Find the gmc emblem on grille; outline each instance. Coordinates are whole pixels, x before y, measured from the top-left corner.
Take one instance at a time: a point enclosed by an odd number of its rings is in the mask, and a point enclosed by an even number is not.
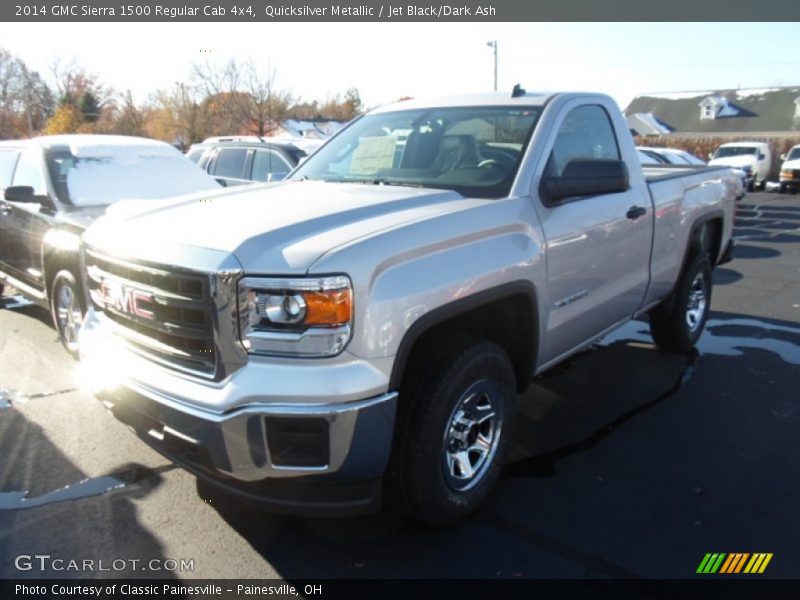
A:
[[[153,295],[147,292],[126,287],[120,283],[112,280],[103,279],[100,288],[101,293],[104,303],[119,312],[134,315],[146,319],[153,320],[155,316],[153,312],[143,307],[143,303],[153,303]]]

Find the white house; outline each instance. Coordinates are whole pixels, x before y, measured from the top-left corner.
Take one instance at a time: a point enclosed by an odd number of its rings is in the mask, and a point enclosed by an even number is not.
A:
[[[739,113],[739,109],[734,105],[730,104],[726,98],[722,96],[708,96],[699,103],[701,111],[700,120],[714,119],[722,117],[736,117]]]

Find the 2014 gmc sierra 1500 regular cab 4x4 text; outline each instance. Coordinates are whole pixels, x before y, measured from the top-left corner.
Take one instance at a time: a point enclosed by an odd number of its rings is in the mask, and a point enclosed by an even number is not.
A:
[[[688,352],[701,334],[709,309],[712,267],[730,257],[734,202],[740,183],[728,168],[658,167],[643,173],[624,119],[613,101],[604,95],[573,93],[533,94],[516,88],[513,94],[459,97],[433,102],[408,101],[375,110],[352,122],[281,183],[117,208],[86,231],[82,252],[90,307],[78,341],[86,370],[102,376],[95,389],[108,408],[160,452],[217,487],[274,511],[311,515],[360,513],[378,509],[383,495],[418,520],[437,526],[452,524],[477,509],[497,479],[512,429],[515,396],[537,375],[632,318],[649,312],[653,337],[660,348]]]

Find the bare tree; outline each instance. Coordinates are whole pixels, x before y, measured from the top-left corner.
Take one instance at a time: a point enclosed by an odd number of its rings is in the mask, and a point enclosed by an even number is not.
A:
[[[190,144],[200,141],[209,134],[209,109],[205,101],[199,101],[196,92],[184,83],[176,82],[175,87],[170,91],[158,91],[150,102],[150,107],[142,113],[144,121],[143,126],[145,132],[151,136],[179,146],[185,150]]]
[[[115,132],[123,135],[140,136],[143,134],[144,118],[142,111],[134,102],[129,89],[122,98],[122,106],[115,111],[115,117],[113,121],[113,128]]]
[[[46,120],[53,114],[54,107],[52,92],[38,73],[30,70],[22,60],[14,56],[0,47],[0,138],[32,136],[43,127]]]
[[[111,88],[100,83],[96,75],[88,72],[82,67],[78,66],[74,60],[64,65],[57,59],[51,64],[51,71],[58,95],[58,104],[73,104],[81,110],[84,120],[91,123],[99,119],[103,110],[108,109],[113,109],[114,93]]]
[[[359,92],[357,88],[352,87],[347,90],[343,98],[338,94],[333,98],[326,101],[321,107],[319,111],[321,118],[343,121],[349,121],[361,114],[363,107]]]
[[[37,131],[44,127],[46,121],[55,113],[55,100],[51,90],[38,72],[29,70],[25,64],[21,62],[20,69],[22,80],[22,99],[28,130],[28,135],[32,136],[36,130]]]
[[[0,139],[5,138],[12,137],[18,102],[19,98],[20,84],[20,76],[19,61],[4,49],[0,48]]]
[[[228,119],[226,125],[235,127],[236,131],[221,131],[218,133],[234,133],[243,132],[260,136],[270,135],[288,116],[290,106],[296,101],[292,93],[276,86],[276,70],[268,68],[265,70],[259,69],[251,59],[241,64],[232,59],[221,68],[208,63],[194,64],[192,77],[197,86],[203,90],[208,100],[214,103],[214,108]]]

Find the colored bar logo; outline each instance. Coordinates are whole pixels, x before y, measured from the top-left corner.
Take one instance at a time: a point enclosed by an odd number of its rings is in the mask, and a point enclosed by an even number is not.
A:
[[[696,571],[697,574],[763,574],[767,566],[773,557],[773,553],[706,553]]]

